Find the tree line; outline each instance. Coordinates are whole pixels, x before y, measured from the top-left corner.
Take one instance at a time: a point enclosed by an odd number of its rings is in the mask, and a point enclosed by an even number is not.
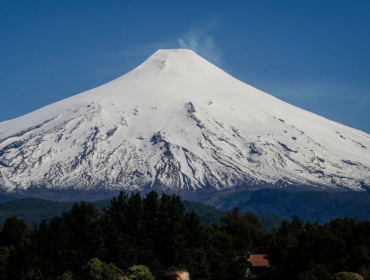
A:
[[[53,217],[60,216],[71,209],[73,202],[69,202],[53,201],[32,197],[16,199],[16,198],[11,201],[1,203],[2,196],[0,194],[0,232],[3,227],[5,220],[10,216],[15,215],[19,218],[24,219],[28,226],[32,228],[39,225],[40,221],[44,219],[48,221]],[[220,220],[226,211],[199,202],[184,200],[182,197],[182,203],[184,204],[186,213],[194,210],[201,222],[207,224],[220,223]],[[275,227],[279,227],[284,220],[284,218],[268,215],[257,215],[262,226],[270,230]],[[109,198],[104,200],[93,201],[91,202],[100,212],[105,207],[107,207],[110,203]]]
[[[160,196],[154,191],[142,196],[138,193],[129,194],[123,192],[111,199],[107,207],[100,211],[92,204],[84,202],[74,203],[70,211],[64,212],[61,217],[53,217],[49,221],[43,220],[31,230],[23,220],[13,216],[7,219],[0,234],[0,278],[5,280],[26,279],[103,279],[107,280],[126,279],[161,279],[169,270],[188,270],[193,280],[247,279],[246,272],[250,264],[244,259],[237,256],[247,256],[248,252],[269,254],[270,258],[271,268],[268,272],[257,276],[257,279],[297,279],[302,280],[331,279],[334,274],[343,271],[358,272],[368,280],[370,263],[370,222],[351,219],[336,219],[324,225],[316,223],[303,224],[296,216],[291,222],[285,221],[280,228],[268,231],[262,227],[257,216],[250,212],[242,213],[236,208],[226,213],[221,219],[221,223],[203,224],[194,212],[186,212],[180,196],[164,194]]]

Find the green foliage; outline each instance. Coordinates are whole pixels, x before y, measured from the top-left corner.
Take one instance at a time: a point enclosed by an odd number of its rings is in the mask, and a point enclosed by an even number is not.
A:
[[[226,213],[224,217],[220,220],[224,223],[223,227],[228,234],[233,237],[234,248],[237,248],[237,254],[242,255],[249,251],[255,252],[259,248],[263,247],[267,240],[268,242],[268,237],[261,225],[260,225],[258,217],[251,212],[248,212],[244,215],[240,212],[238,208],[235,208],[231,211]]]
[[[5,245],[18,247],[22,247],[26,246],[30,232],[29,228],[25,221],[23,219],[19,219],[15,216],[10,216],[5,222],[0,237],[0,244]]]
[[[88,280],[118,280],[123,279],[124,275],[123,271],[118,268],[113,264],[112,263],[108,264],[99,260],[98,258],[92,258],[83,268],[84,272],[83,274],[85,279]]]
[[[35,257],[34,260],[36,266],[40,268],[39,273],[45,278],[55,279],[58,275],[62,275],[68,265],[70,252],[69,251],[68,235],[69,230],[61,217],[54,217],[47,224],[46,220],[41,221],[38,227],[35,227],[32,236]],[[65,277],[67,277],[66,273]]]
[[[269,215],[266,215],[260,214],[262,215],[255,215],[258,217],[260,225],[265,229],[269,231],[271,231],[275,228],[279,228],[285,220],[286,221],[288,220],[285,218]]]
[[[335,274],[332,279],[335,280],[363,280],[364,278],[360,275],[356,273],[350,272],[341,272],[336,274]]]
[[[122,192],[116,197],[112,198],[102,211],[90,203],[82,202],[72,204],[70,209],[60,216],[42,220],[31,230],[23,219],[12,216],[5,220],[3,228],[0,233],[0,270],[1,280],[26,279],[58,279],[69,280],[102,279],[132,280],[137,279],[159,279],[171,268],[181,268],[188,271],[193,279],[204,280],[237,280],[246,279],[246,272],[250,265],[247,261],[248,252],[269,254],[271,269],[264,273],[255,275],[256,279],[315,280],[329,280],[334,274],[344,270],[357,272],[365,277],[369,277],[370,257],[370,221],[357,221],[351,218],[335,219],[323,225],[316,223],[304,223],[297,216],[291,221],[285,220],[280,227],[270,232],[265,230],[261,225],[260,218],[251,212],[243,212],[236,208],[223,214],[220,223],[203,224],[195,211],[187,211],[179,196],[162,194],[160,198],[156,192],[150,192],[144,196],[134,193],[130,195]]]
[[[32,259],[30,259],[31,251],[30,230],[27,225],[23,219],[19,219],[14,216],[10,216],[4,223],[3,229],[0,234],[0,247],[3,247],[2,254],[2,258],[7,262],[6,266],[2,268],[3,272],[2,279],[24,279],[26,275],[34,272],[32,269]]]
[[[73,207],[73,202],[58,202],[34,198],[28,198],[18,199],[14,198],[4,201],[5,203],[0,204],[0,229],[8,217],[14,215],[25,220],[29,227],[32,228],[39,225],[38,224],[43,220],[49,221],[52,217],[61,216],[63,212],[69,211]],[[220,223],[220,220],[225,213],[225,211],[202,203],[190,201],[182,201],[185,207],[185,211],[188,213],[194,211],[202,223],[210,225],[214,223]],[[267,215],[258,215],[261,225],[266,229],[271,230],[275,227],[278,228],[285,219],[284,218]],[[91,203],[100,211],[110,205],[110,200],[95,201]]]
[[[221,219],[225,213],[225,211],[219,209],[212,206],[206,205],[202,203],[198,202],[184,200],[183,203],[187,212],[191,212],[194,211],[197,215],[201,222],[201,223],[205,224],[210,225],[214,223],[219,223]]]
[[[73,202],[59,202],[46,200],[35,198],[23,198],[21,199],[14,199],[0,204],[0,229],[1,229],[6,219],[11,216],[14,215],[25,220],[29,227],[32,228],[40,223],[41,220],[50,220],[52,217],[61,216],[63,212],[69,211],[73,207]],[[94,201],[93,204],[99,210],[105,207],[109,204],[109,200],[105,200],[103,201]]]
[[[10,251],[8,247],[0,247],[0,275],[5,275],[7,270],[9,254],[10,254]]]
[[[91,203],[81,202],[79,203],[74,203],[71,210],[68,212],[63,213],[63,221],[68,229],[67,234],[68,247],[73,250],[69,253],[69,262],[77,267],[83,266],[87,261],[95,256],[101,245],[103,239],[100,224],[100,213]]]
[[[73,277],[71,273],[70,272],[66,272],[64,273],[63,274],[63,275],[57,277],[57,280],[73,280]]]
[[[61,216],[62,212],[67,211],[72,207],[73,203],[67,202],[62,203],[49,201],[33,198],[26,198],[22,199],[15,200],[0,204],[0,229],[7,218],[12,215],[23,218],[31,228],[39,224],[41,220],[45,219],[47,220],[54,216]]]
[[[150,271],[146,266],[140,265],[136,265],[128,269],[128,278],[132,280],[154,280],[154,278]]]
[[[310,265],[309,270],[305,271],[305,272],[300,274],[298,278],[298,280],[330,280],[331,278],[331,274],[330,272],[325,266],[321,265]]]
[[[370,247],[369,240],[365,238],[362,234],[369,231],[370,222],[357,222],[353,219],[336,219],[325,225],[307,223],[305,226],[297,217],[291,222],[285,222],[277,231],[270,250],[271,258],[271,263],[278,269],[275,275],[276,279],[283,276],[287,279],[308,278],[329,279],[332,274],[342,270],[361,271],[366,275],[362,267],[369,267],[370,264],[368,251]]]

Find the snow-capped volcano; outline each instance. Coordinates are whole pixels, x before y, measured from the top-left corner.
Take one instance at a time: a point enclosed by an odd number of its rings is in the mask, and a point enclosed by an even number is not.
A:
[[[346,188],[356,190],[364,190],[370,186],[370,135],[329,120],[293,106],[248,85],[234,78],[190,50],[158,50],[142,64],[127,74],[101,86],[50,105],[24,116],[0,123],[0,187],[9,191],[41,186],[51,189],[65,189],[70,188],[87,190],[106,189],[140,189],[153,186],[169,189],[196,189],[213,188],[218,190],[243,185],[266,184],[285,185],[290,184],[334,188]]]

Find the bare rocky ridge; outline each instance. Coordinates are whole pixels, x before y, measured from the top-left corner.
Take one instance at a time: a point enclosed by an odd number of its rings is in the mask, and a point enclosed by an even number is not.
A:
[[[19,118],[0,123],[0,187],[7,191],[14,191],[39,186],[55,189],[108,190],[128,189],[133,190],[154,187],[175,190],[195,190],[209,188],[217,190],[245,185],[269,184],[283,187],[292,184],[335,189],[367,190],[370,185],[370,135],[326,119],[286,103],[237,80],[191,51],[181,50],[159,50],[131,72],[109,83],[45,107]]]

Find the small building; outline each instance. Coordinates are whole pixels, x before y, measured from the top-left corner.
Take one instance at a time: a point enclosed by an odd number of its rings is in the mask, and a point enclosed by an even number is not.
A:
[[[250,258],[246,260],[251,264],[250,271],[250,272],[257,275],[258,274],[260,274],[266,271],[270,268],[269,257],[268,255],[264,254],[250,254]]]

